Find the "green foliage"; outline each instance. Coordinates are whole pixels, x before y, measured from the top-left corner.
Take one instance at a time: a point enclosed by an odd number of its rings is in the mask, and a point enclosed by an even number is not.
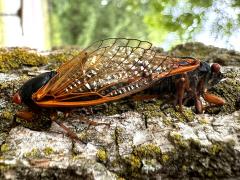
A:
[[[187,41],[195,36],[199,31],[204,29],[206,23],[208,23],[212,32],[216,37],[229,36],[240,27],[240,15],[232,15],[231,11],[233,12],[239,9],[240,5],[239,0],[233,0],[229,1],[225,0],[216,1],[210,0],[201,1],[195,0],[185,0],[181,1],[175,0],[143,0],[139,1],[131,0],[123,0],[119,1],[115,0],[51,0],[49,2],[51,11],[52,35],[52,44],[56,45],[79,44],[84,47],[93,41],[109,37],[128,37],[144,39],[157,43],[163,42],[171,33],[175,38],[174,43]],[[220,5],[225,3],[225,7]],[[208,20],[210,16],[212,20]]]
[[[143,16],[138,13],[134,11],[135,7],[134,3],[126,0],[122,1],[117,1],[111,0],[107,1],[97,1],[89,0],[91,1],[76,0],[60,1],[52,0],[51,3],[51,20],[53,28],[52,31],[53,45],[66,44],[80,44],[84,46],[88,45],[90,42],[109,37],[118,37],[125,36],[136,38],[146,39],[147,34],[145,30],[143,30],[147,28],[143,22]]]

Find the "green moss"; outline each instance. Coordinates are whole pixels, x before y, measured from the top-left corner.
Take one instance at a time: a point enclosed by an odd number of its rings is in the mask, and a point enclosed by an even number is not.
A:
[[[46,149],[45,147],[43,151],[46,156],[53,154],[54,150],[50,147],[46,147]]]
[[[207,113],[213,114],[214,113],[231,113],[237,110],[236,107],[236,102],[239,97],[240,87],[240,82],[236,79],[227,79],[224,81],[219,83],[215,86],[210,89],[209,91],[214,94],[218,96],[223,98],[225,100],[226,104],[222,106],[214,108],[209,108],[207,109]]]
[[[97,159],[99,162],[106,163],[108,159],[108,154],[106,150],[107,149],[102,149],[102,148],[98,150],[96,154]]]
[[[165,114],[160,110],[160,106],[162,103],[162,101],[160,100],[156,100],[154,101],[144,102],[142,101],[137,103],[136,106],[136,111],[137,111],[142,114],[147,118],[158,117],[165,117]]]
[[[174,132],[170,132],[169,137],[171,142],[172,142],[179,147],[184,148],[189,148],[189,141],[183,140],[182,135],[178,133],[173,131]]]
[[[13,167],[14,166],[3,164],[4,163],[0,163],[0,170],[1,172],[5,172]]]
[[[125,160],[128,165],[130,171],[135,171],[141,168],[141,162],[140,158],[134,155],[129,155],[131,156],[128,156]]]
[[[188,167],[186,165],[182,165],[181,170],[183,171],[187,171]]]
[[[122,170],[121,171],[118,175],[121,177],[126,177],[127,179],[131,178],[135,179],[139,179],[141,176],[141,170],[142,164],[141,159],[137,156],[133,154],[129,154],[131,155],[125,156],[123,157],[125,158],[119,157],[120,159],[117,160],[117,165],[118,166],[114,165]],[[111,166],[112,168],[112,163]]]
[[[188,140],[189,142],[189,144],[190,146],[196,148],[194,149],[198,149],[201,148],[201,144],[200,140],[196,139],[192,139]]]
[[[116,144],[121,144],[124,140],[120,137],[123,137],[121,135],[123,131],[123,129],[119,127],[116,127],[113,135],[113,138]]]
[[[179,141],[182,139],[182,135],[176,132],[171,132],[170,135],[171,139],[172,138],[174,139],[172,140]]]
[[[125,178],[121,177],[117,177],[117,180],[125,180]]]
[[[212,171],[208,170],[206,173],[207,177],[213,177],[213,175],[214,175]]]
[[[49,53],[48,60],[50,63],[53,62],[58,62],[63,63],[71,59],[76,56],[80,53],[80,50],[74,49],[63,49],[59,50],[56,52],[53,51],[50,55]]]
[[[81,155],[74,153],[72,155],[72,160],[75,161],[81,159],[83,157]]]
[[[3,118],[7,120],[12,120],[13,119],[13,115],[12,111],[5,110],[7,111],[3,111],[1,114],[1,118]]]
[[[142,158],[145,157],[153,157],[157,156],[161,154],[161,150],[160,147],[154,144],[147,144],[145,145],[141,145],[134,148],[133,153],[135,155]]]
[[[87,142],[90,135],[89,134],[87,131],[83,131],[77,134],[77,135],[80,140],[84,142]]]
[[[8,70],[15,69],[21,67],[21,65],[35,66],[39,66],[47,63],[47,58],[44,56],[42,56],[34,52],[31,52],[31,50],[22,48],[12,48],[6,49],[2,48],[1,50],[0,48],[0,72],[7,72]]]
[[[39,149],[33,148],[31,151],[24,154],[24,157],[29,158],[35,158],[40,157],[41,153]]]
[[[163,164],[164,162],[164,164],[168,162],[170,158],[169,155],[165,154],[162,154],[162,159],[161,157]]]
[[[133,101],[128,99],[123,99],[114,102],[110,102],[106,104],[106,103],[99,105],[93,107],[94,114],[95,113],[97,114],[112,115],[127,112],[127,111],[132,110],[134,109],[136,102]]]
[[[191,42],[189,43],[183,44],[175,46],[175,47],[169,52],[175,56],[182,57],[193,57],[201,59],[205,59],[210,54],[214,52],[216,52],[216,48],[209,46],[204,45],[203,43],[195,42]]]
[[[193,121],[195,116],[195,115],[191,109],[183,107],[183,112],[181,113],[177,111],[173,108],[169,108],[165,110],[165,113],[170,114],[171,117],[174,118],[178,119],[179,121],[184,122]]]
[[[10,150],[10,149],[9,145],[5,143],[6,144],[1,145],[1,152],[4,153]]]
[[[41,66],[50,63],[55,63],[55,65],[57,61],[57,66],[53,66],[52,68],[56,68],[60,65],[58,64],[65,62],[75,56],[79,53],[79,50],[72,49],[57,51],[59,52],[52,52],[51,54],[47,55],[42,55],[33,50],[26,48],[20,48],[16,47],[18,48],[0,48],[0,72],[6,72],[10,70],[15,69],[21,68],[22,65],[31,66]]]
[[[219,144],[214,144],[208,148],[209,151],[208,152],[213,155],[215,155],[222,151],[223,151],[223,147]]]

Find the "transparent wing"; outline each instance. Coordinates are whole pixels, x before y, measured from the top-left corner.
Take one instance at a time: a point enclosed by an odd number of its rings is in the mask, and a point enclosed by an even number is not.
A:
[[[182,73],[199,62],[195,59],[191,58],[171,58],[167,56],[159,55],[156,51],[152,49],[152,44],[146,41],[141,41],[136,39],[112,38],[96,42],[84,50],[77,56],[60,67],[57,71],[57,75],[50,80],[48,84],[35,93],[34,98],[38,101],[47,97],[51,97],[58,101],[73,101],[88,100],[87,96],[91,99],[96,99],[106,97],[126,96],[147,88],[153,84],[161,78],[174,74]]]

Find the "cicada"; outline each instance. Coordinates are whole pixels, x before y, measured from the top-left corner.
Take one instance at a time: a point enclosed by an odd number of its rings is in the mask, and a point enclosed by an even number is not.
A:
[[[153,48],[150,42],[135,39],[117,38],[111,38],[96,42],[80,52],[77,56],[63,64],[55,71],[44,73],[27,81],[17,92],[13,97],[13,101],[18,104],[24,103],[28,108],[28,110],[18,112],[16,116],[28,120],[33,120],[44,112],[49,112],[52,120],[56,121],[56,110],[64,111],[64,109],[87,107],[119,100],[128,97],[133,97],[142,92],[149,92],[153,91],[159,94],[172,94],[170,86],[174,86],[177,103],[181,108],[183,100],[189,97],[194,99],[198,112],[202,113],[202,108],[199,96],[203,95],[206,100],[212,103],[219,104],[223,104],[223,100],[216,96],[207,94],[205,86],[215,77],[218,77],[220,73],[220,65],[214,64],[210,67],[207,63],[203,63],[197,59],[189,57],[182,58],[165,56],[160,54]],[[63,124],[57,123],[64,128]]]

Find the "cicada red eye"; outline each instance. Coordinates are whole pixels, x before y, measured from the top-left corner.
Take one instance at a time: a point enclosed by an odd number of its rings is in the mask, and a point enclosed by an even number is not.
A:
[[[13,98],[12,99],[14,103],[19,104],[23,103],[22,102],[21,96],[20,96],[18,92],[13,96]]]
[[[211,66],[211,71],[215,73],[219,73],[220,72],[221,66],[217,63],[213,63]]]

